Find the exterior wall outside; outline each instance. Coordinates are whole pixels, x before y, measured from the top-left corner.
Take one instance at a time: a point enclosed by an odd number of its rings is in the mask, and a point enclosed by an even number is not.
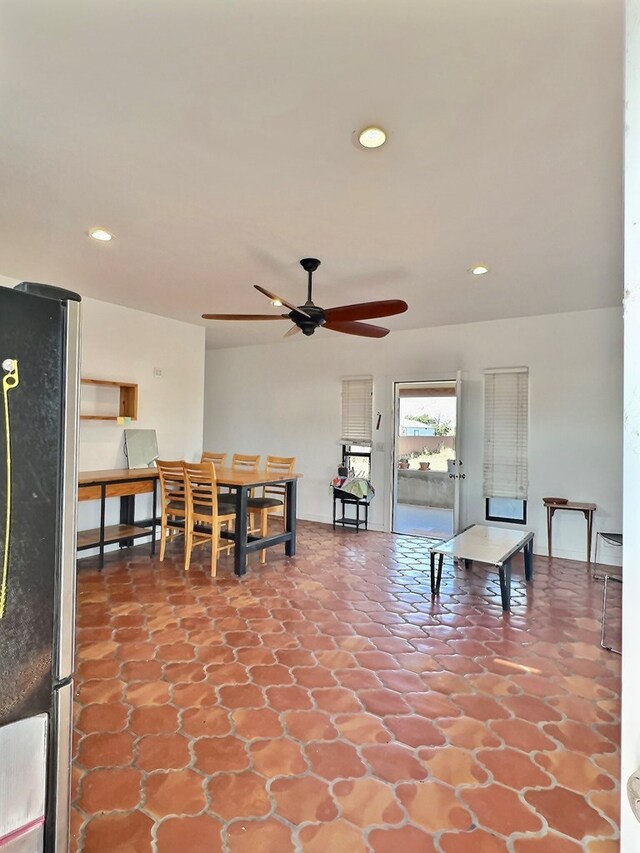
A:
[[[459,458],[464,461],[466,477],[462,484],[461,520],[464,525],[485,521],[482,488],[483,406],[483,369],[491,367],[528,366],[530,371],[530,479],[527,527],[535,531],[535,553],[546,554],[546,525],[542,497],[555,494],[598,504],[594,529],[620,530],[622,510],[622,311],[614,308],[396,332],[381,340],[330,337],[319,330],[313,337],[276,344],[208,351],[206,361],[205,416],[205,447],[210,450],[296,456],[303,476],[299,486],[299,517],[327,522],[332,518],[329,485],[340,458],[340,379],[365,374],[374,375],[374,412],[382,413],[380,429],[373,433],[372,478],[376,491],[370,515],[373,529],[389,529],[393,431],[393,381],[449,380],[461,369],[463,377],[461,416],[458,422]],[[554,525],[554,555],[582,560],[586,558],[585,520],[577,514],[558,513]],[[620,554],[610,549],[607,558],[617,560]],[[598,422],[598,430],[587,427]]]
[[[422,452],[425,448],[429,450],[437,451],[440,447],[451,448],[455,446],[455,436],[397,436],[397,446],[398,456],[401,457],[413,452]]]
[[[449,477],[448,473],[436,471],[428,471],[398,470],[397,475],[397,503],[431,507],[452,509],[454,501],[454,481]]]

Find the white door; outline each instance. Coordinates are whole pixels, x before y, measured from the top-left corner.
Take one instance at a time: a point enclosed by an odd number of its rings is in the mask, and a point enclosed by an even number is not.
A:
[[[456,440],[455,444],[456,458],[455,471],[452,475],[454,482],[453,523],[453,532],[456,534],[460,532],[462,523],[461,514],[461,495],[462,485],[466,479],[466,475],[464,463],[461,457],[462,449],[462,376],[461,371],[457,371],[456,378]]]

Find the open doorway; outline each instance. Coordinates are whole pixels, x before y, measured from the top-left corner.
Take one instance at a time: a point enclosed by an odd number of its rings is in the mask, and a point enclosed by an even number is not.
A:
[[[394,385],[395,433],[394,446],[394,475],[392,527],[393,532],[443,539],[451,537],[456,527],[455,508],[457,499],[456,450],[458,390],[456,380],[421,382],[399,382]]]

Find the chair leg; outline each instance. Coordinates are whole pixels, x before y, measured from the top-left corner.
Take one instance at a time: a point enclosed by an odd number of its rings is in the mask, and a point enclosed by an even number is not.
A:
[[[160,551],[159,560],[161,563],[164,559],[165,553],[167,530],[166,518],[162,518],[161,523],[161,532]]]
[[[607,644],[606,639],[606,613],[608,593],[608,584],[613,581],[622,585],[622,579],[607,574],[604,576],[603,595],[601,631],[601,635],[600,644],[603,649],[610,651],[618,655],[622,654],[621,650]]]
[[[600,536],[600,532],[596,532],[595,542],[595,546],[594,563],[592,571],[592,578],[595,580],[603,580],[605,575],[599,575],[597,571],[598,557],[598,547]]]
[[[230,554],[233,547],[233,540],[225,540],[229,542],[226,546],[222,546],[222,548],[225,552],[227,556]],[[227,532],[231,532],[233,522],[224,522],[227,526]]]
[[[185,555],[184,559],[185,563],[185,571],[189,571],[190,562],[193,546],[193,533],[192,524],[187,524],[185,532]]]

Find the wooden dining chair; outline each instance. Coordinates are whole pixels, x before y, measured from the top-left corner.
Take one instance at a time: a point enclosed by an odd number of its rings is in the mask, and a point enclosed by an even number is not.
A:
[[[227,453],[220,453],[203,451],[201,458],[201,462],[213,462],[215,469],[222,468],[226,459]],[[219,505],[221,501],[230,504],[234,502],[234,500],[228,489],[224,489],[218,485]]]
[[[215,469],[212,461],[202,463],[184,463],[184,476],[186,495],[185,565],[185,570],[189,570],[190,561],[193,548],[201,544],[211,543],[211,576],[216,577],[217,557],[219,550],[229,549],[229,545],[224,539],[220,545],[220,532],[223,525],[233,523],[236,514],[225,507],[219,512]]]
[[[227,453],[222,453],[203,451],[201,458],[201,462],[213,462],[216,468],[223,467],[226,459]]]
[[[232,459],[232,469],[249,471],[253,473],[257,472],[259,470],[260,460],[261,459],[260,455],[246,455],[234,453]]]
[[[258,532],[262,538],[267,535],[269,517],[281,518],[284,528],[286,513],[286,484],[273,484],[263,486],[261,497],[250,497],[248,501],[249,515],[258,517],[258,523],[251,523],[252,530]],[[265,471],[271,475],[290,476],[295,470],[296,457],[283,457],[267,456]],[[266,548],[260,551],[260,563],[266,563]]]
[[[260,464],[261,455],[247,455],[235,453],[232,458],[232,469],[254,473],[258,472]],[[248,496],[253,498],[255,490],[251,489]],[[251,529],[251,526],[248,533],[256,533],[258,529]],[[227,504],[231,502],[225,495],[224,499]]]
[[[159,476],[161,496],[161,528],[160,561],[164,560],[167,538],[172,538],[185,533],[186,515],[186,497],[184,471],[184,463],[180,461],[173,461],[155,460]]]

